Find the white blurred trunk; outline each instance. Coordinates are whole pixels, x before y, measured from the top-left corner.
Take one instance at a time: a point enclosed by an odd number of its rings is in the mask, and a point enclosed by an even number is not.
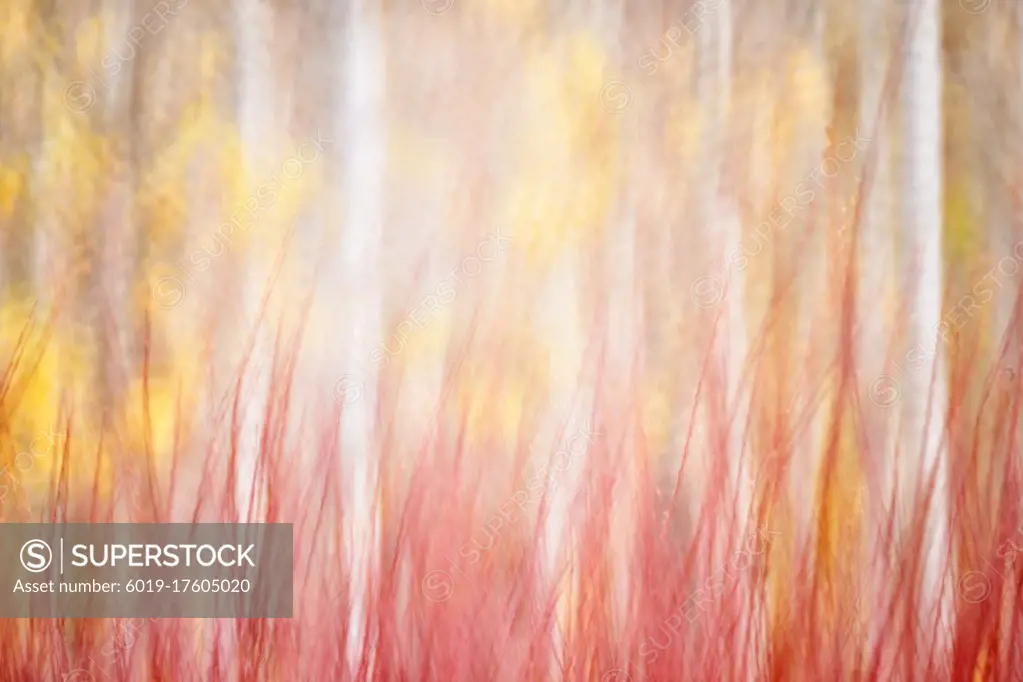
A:
[[[352,0],[345,22],[344,40],[338,42],[340,60],[345,66],[341,87],[345,95],[345,109],[337,111],[346,155],[342,194],[345,199],[345,218],[341,236],[342,295],[345,313],[342,322],[350,327],[344,348],[349,357],[348,366],[355,368],[365,361],[366,353],[380,344],[382,285],[380,254],[384,213],[386,145],[385,114],[385,71],[381,6],[373,0]],[[349,665],[357,665],[363,639],[374,635],[362,627],[368,615],[366,598],[379,556],[379,512],[375,493],[379,468],[379,456],[374,425],[378,388],[373,377],[366,381],[362,398],[342,408],[341,449],[351,486],[352,513],[346,531],[347,548],[354,562],[350,592],[353,596],[352,623],[348,645]]]
[[[585,450],[579,451],[578,439],[595,428],[592,418],[597,388],[592,364],[585,363],[590,333],[603,334],[608,341],[601,380],[612,389],[610,395],[627,396],[635,347],[632,336],[635,326],[633,315],[637,302],[634,284],[634,212],[614,203],[601,246],[595,251],[605,268],[601,280],[608,294],[607,328],[594,331],[586,326],[589,311],[579,309],[586,302],[582,281],[588,248],[569,236],[556,262],[546,270],[546,290],[538,305],[546,338],[550,344],[548,372],[551,411],[547,426],[554,431],[551,438],[540,441],[554,453],[549,513],[545,521],[544,539],[547,550],[545,571],[549,577],[557,574],[560,560],[572,565],[562,606],[568,614],[578,607],[583,567],[577,554],[564,551],[574,543],[567,541],[576,513],[572,501],[591,480],[590,459],[595,448],[611,446],[604,431],[588,439]],[[607,39],[609,61],[617,70],[622,58],[618,37],[623,19],[621,3],[612,1],[579,13],[595,25],[590,30]],[[565,642],[556,631],[552,665],[564,654]],[[557,162],[570,166],[572,152],[566,143]],[[628,557],[625,547],[615,547],[612,561]],[[620,563],[614,567],[624,584],[628,569]],[[624,506],[611,511],[612,524],[618,521]],[[612,545],[618,536],[612,532],[608,545]],[[563,454],[567,449],[570,455],[567,465]],[[623,470],[622,477],[627,477],[632,470]],[[614,121],[625,128],[624,121]]]
[[[727,171],[732,165],[726,155],[729,148],[728,137],[731,131],[733,42],[732,2],[724,2],[705,17],[696,34],[698,54],[697,70],[699,103],[708,123],[706,139],[707,148],[704,165],[707,181],[701,194],[703,225],[712,248],[712,259],[727,271],[722,313],[714,339],[715,374],[720,377],[725,399],[723,419],[727,425],[725,454],[726,507],[719,521],[717,537],[726,538],[735,532],[739,534],[738,545],[729,551],[724,542],[716,542],[710,557],[709,571],[717,571],[726,566],[735,551],[743,547],[742,540],[749,528],[752,494],[748,476],[751,452],[745,447],[749,415],[750,383],[746,370],[748,350],[746,311],[746,270],[734,267],[729,261],[729,253],[742,252],[743,226],[735,196],[734,179]],[[747,613],[735,635],[735,642],[747,642],[746,629],[752,626],[752,613],[759,612],[759,605],[754,602],[751,612]],[[760,650],[763,643],[752,638],[750,649],[738,653],[752,664],[762,658]],[[714,430],[707,428],[711,441],[711,453],[716,452]],[[707,472],[713,477],[718,463],[709,460]],[[725,651],[718,649],[717,655],[725,655]]]
[[[885,477],[894,458],[893,416],[895,408],[886,404],[893,385],[884,377],[892,376],[896,369],[885,361],[890,329],[886,326],[893,300],[892,283],[895,271],[893,233],[895,224],[891,149],[889,117],[890,103],[880,112],[888,68],[888,48],[891,37],[887,28],[890,24],[888,4],[882,0],[874,0],[863,11],[860,42],[861,85],[859,133],[871,139],[870,147],[865,153],[864,177],[868,177],[860,227],[857,281],[857,320],[859,325],[856,354],[857,370],[867,418],[864,430],[876,468],[867,471],[867,497],[868,557],[877,557],[882,550],[882,534],[873,531],[884,523],[883,510],[891,494],[891,481]],[[869,636],[873,642],[882,635],[883,619],[873,619],[869,625]],[[888,567],[874,561],[876,584],[883,585]],[[864,603],[882,599],[868,593],[863,595]],[[903,377],[895,376],[902,383]]]
[[[723,176],[723,153],[725,148],[732,87],[731,78],[732,32],[730,3],[725,2],[719,9],[707,15],[696,34],[698,42],[697,83],[699,104],[708,123],[702,167],[705,173],[706,183],[700,194],[702,228],[709,243],[720,245],[711,249],[711,259],[727,270],[727,276],[723,282],[726,292],[721,304],[726,306],[715,336],[715,357],[718,376],[723,378],[728,422],[728,477],[731,491],[739,490],[738,504],[732,512],[736,515],[735,522],[745,518],[749,503],[749,492],[740,469],[746,418],[745,401],[740,394],[740,382],[746,357],[746,333],[744,317],[744,302],[745,274],[728,264],[727,255],[741,248],[742,227],[728,183],[732,180]],[[723,519],[724,528],[736,528],[731,519]],[[706,462],[712,470],[714,464]],[[713,434],[708,427],[705,433]]]
[[[943,423],[947,400],[944,367],[945,348],[935,340],[942,314],[942,114],[941,6],[938,0],[922,0],[919,6],[912,6],[902,94],[903,120],[902,138],[905,146],[902,190],[905,257],[902,270],[909,278],[904,289],[909,299],[909,343],[937,349],[925,362],[927,386],[903,394],[903,429],[899,457],[900,495],[905,503],[910,503],[917,482],[924,484],[932,471],[937,470],[924,539],[921,617],[923,623],[931,623],[936,609],[944,628],[951,623],[951,589],[938,601],[949,544],[947,518],[947,471],[943,460]],[[905,524],[911,518],[907,515],[901,518]]]
[[[994,218],[1000,228],[993,237],[998,250],[992,253],[993,262],[999,262],[1006,257],[1018,258],[1014,249],[1023,236],[1023,232],[1014,216],[1012,194],[1002,191],[1003,183],[1008,183],[1019,163],[1017,155],[1022,147],[1023,137],[1019,131],[1009,139],[1016,141],[1011,153],[995,165],[996,171],[991,183],[985,183],[974,199],[979,202],[985,202],[992,197],[992,211],[997,211]],[[1013,317],[1017,307],[1021,302],[1017,300],[1017,282],[1014,277],[1004,293],[995,296],[994,307],[995,340],[1006,345],[1003,367],[1011,368],[1017,375],[1021,370],[1023,340],[1018,326],[1013,326]],[[1017,73],[1023,74],[1023,6],[1017,6],[1015,14],[1017,35]],[[970,122],[976,121],[986,115],[984,102],[971,102]],[[1015,90],[1015,101],[1010,103],[1008,110],[1009,114],[1018,113],[1023,106],[1020,96],[1020,80]],[[1013,425],[1007,424],[1003,428],[1011,429]],[[1007,376],[1003,374],[1003,381],[1008,381]],[[998,353],[1003,349],[999,346]]]
[[[274,104],[273,64],[271,46],[274,17],[272,7],[261,0],[238,0],[235,18],[239,43],[240,89],[238,118],[247,178],[264,178],[277,155]],[[250,508],[250,499],[269,392],[269,383],[272,359],[272,338],[265,319],[260,321],[258,329],[254,328],[266,285],[268,273],[262,258],[246,258],[246,253],[232,252],[225,267],[234,267],[243,275],[241,279],[243,312],[241,334],[243,344],[255,333],[255,344],[245,372],[242,396],[244,413],[239,437],[238,478],[236,482],[235,499],[240,518],[263,518],[262,506],[266,503],[257,496]]]
[[[576,607],[580,581],[578,557],[572,550],[565,550],[573,545],[568,540],[572,516],[572,503],[585,481],[588,452],[579,457],[571,457],[565,466],[562,454],[575,434],[583,433],[592,407],[592,391],[579,371],[583,366],[581,360],[585,345],[578,313],[579,289],[579,260],[577,251],[566,249],[560,263],[549,270],[547,289],[540,306],[546,334],[552,344],[561,347],[551,349],[548,378],[551,389],[549,420],[550,438],[541,438],[542,464],[552,463],[548,473],[553,479],[550,484],[549,510],[545,519],[544,542],[546,550],[544,570],[547,576],[559,575],[560,562],[568,561],[573,569],[563,586],[566,590],[562,606],[569,614]],[[554,659],[563,654],[564,642],[555,629]],[[549,459],[546,453],[555,453],[556,459]]]

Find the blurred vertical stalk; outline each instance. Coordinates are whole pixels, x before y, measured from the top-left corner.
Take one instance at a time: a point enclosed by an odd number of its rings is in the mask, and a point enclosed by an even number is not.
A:
[[[76,210],[64,210],[59,213],[57,229],[68,234],[73,245],[72,258],[76,258],[74,286],[71,299],[73,334],[86,348],[86,382],[92,397],[87,406],[90,416],[103,423],[110,419],[114,398],[111,382],[113,360],[110,347],[110,333],[111,309],[114,304],[105,289],[108,245],[113,238],[114,231],[107,222],[108,216],[102,211],[107,178],[101,178],[88,185],[90,190],[99,190],[100,196],[86,197],[87,206]],[[103,111],[109,104],[108,86],[103,90],[93,87],[96,104],[83,111],[62,111],[61,116],[68,116],[67,122],[74,130],[73,139],[83,153],[96,153],[91,144],[96,134],[95,122],[102,118]],[[54,18],[60,23],[54,27],[61,40],[68,63],[78,62],[76,28],[89,17],[93,16],[97,3],[91,1],[81,6],[61,6]],[[86,183],[72,170],[73,182],[70,189],[77,194]],[[58,70],[56,88],[63,91],[67,77]],[[59,137],[62,131],[55,126],[50,134]],[[89,73],[81,68],[77,72],[83,79]],[[124,13],[131,17],[133,9],[130,5]]]
[[[12,201],[11,209],[0,211],[0,300],[20,301],[33,296],[34,223],[31,217],[31,206],[25,193],[21,192],[16,196],[3,199]],[[19,115],[22,108],[8,105],[14,98],[24,98],[25,80],[32,84],[27,87],[38,88],[41,80],[15,77],[0,79],[0,169],[23,176],[29,158],[19,159],[17,152],[23,150],[32,150],[36,145],[29,142],[34,137],[38,138],[38,132],[33,131],[35,117]]]
[[[237,56],[239,73],[238,123],[242,145],[244,177],[256,181],[263,179],[276,158],[275,93],[272,47],[274,15],[273,7],[261,0],[236,0],[235,29],[238,42]],[[241,518],[262,518],[262,502],[257,494],[251,509],[249,500],[261,444],[262,423],[269,397],[269,388],[273,362],[272,334],[269,328],[270,320],[260,316],[260,308],[268,283],[266,259],[255,257],[251,250],[234,255],[230,264],[240,278],[245,323],[253,326],[245,331],[244,343],[252,333],[254,342],[243,380],[245,388],[242,394],[247,402],[239,437],[239,477],[236,481],[235,502]],[[246,192],[255,190],[246,186]]]
[[[813,192],[803,233],[796,236],[798,247],[789,263],[799,302],[797,340],[801,338],[808,368],[807,381],[801,389],[808,393],[820,391],[813,399],[800,395],[798,409],[809,411],[809,425],[797,439],[797,452],[794,456],[794,471],[806,471],[816,485],[803,486],[798,475],[791,480],[793,495],[801,522],[807,528],[814,527],[819,477],[825,445],[826,431],[832,413],[828,408],[835,396],[833,384],[829,384],[831,363],[835,357],[835,337],[831,335],[834,318],[826,293],[831,275],[825,238],[829,202],[828,187],[822,168],[823,150],[827,143],[826,129],[830,105],[816,100],[821,93],[807,93],[811,109],[801,115],[797,122],[811,127],[803,133],[793,136],[792,143],[800,163],[799,176]],[[806,10],[805,45],[798,54],[808,56],[808,61],[798,60],[793,65],[796,70],[809,69],[827,63],[826,46],[827,13],[822,5],[813,4]],[[801,73],[793,73],[793,83],[805,83]],[[825,87],[811,80],[811,87]]]
[[[133,377],[139,360],[134,351],[142,336],[141,320],[134,314],[133,285],[146,260],[149,243],[146,218],[137,205],[143,169],[149,156],[143,127],[146,121],[145,83],[151,62],[149,56],[154,47],[152,43],[143,42],[133,52],[134,56],[127,65],[128,73],[113,83],[111,97],[101,113],[104,120],[114,121],[117,127],[127,134],[129,159],[126,178],[111,188],[105,221],[110,221],[104,230],[109,236],[104,245],[101,279],[104,283],[102,288],[109,293],[108,302],[113,322],[114,339],[105,339],[103,346],[106,382],[116,396],[122,395],[127,386],[117,384],[117,377]],[[118,12],[116,3],[105,2],[118,25],[108,28],[122,46],[127,40],[127,33],[147,8],[133,7],[125,12]],[[112,39],[105,44],[115,44]]]
[[[746,448],[750,405],[747,326],[747,274],[744,268],[733,267],[730,255],[743,252],[743,228],[738,202],[738,166],[726,154],[736,118],[733,108],[733,2],[727,1],[702,4],[708,11],[696,28],[697,99],[708,123],[705,128],[703,165],[706,181],[700,200],[703,235],[711,244],[713,260],[722,264],[727,271],[722,313],[715,330],[713,371],[721,393],[709,395],[720,400],[710,414],[712,422],[707,430],[710,440],[708,471],[712,482],[706,489],[715,488],[718,481],[726,482],[723,512],[715,523],[708,559],[712,570],[725,563],[733,547],[741,545],[751,519],[752,494],[748,483],[749,459],[753,453]],[[762,641],[753,641],[753,614],[760,611],[751,596],[743,601],[744,614],[733,640],[749,646],[738,654],[751,663],[761,660]],[[719,648],[716,655],[727,656],[727,652]],[[710,645],[716,649],[724,643],[720,641]]]
[[[903,253],[908,261],[901,266],[906,278],[902,291],[907,295],[909,318],[908,342],[936,350],[926,362],[929,388],[903,395],[902,432],[899,468],[901,509],[895,510],[903,524],[910,520],[910,505],[917,483],[923,484],[922,494],[932,495],[922,539],[923,573],[920,585],[920,622],[929,624],[939,617],[938,638],[950,624],[952,591],[941,592],[942,572],[948,549],[948,500],[946,467],[942,459],[944,418],[947,404],[944,347],[936,341],[942,307],[942,179],[943,173],[942,104],[941,5],[939,0],[919,0],[908,7],[910,14],[902,86],[902,142],[905,152],[902,164]],[[924,651],[940,650],[921,642]],[[923,628],[929,638],[930,628]]]
[[[885,0],[871,0],[860,14],[859,50],[861,93],[858,104],[859,132],[871,140],[865,155],[862,177],[862,200],[857,249],[856,319],[859,325],[856,341],[856,370],[861,380],[857,394],[868,397],[863,403],[867,414],[863,430],[868,498],[866,522],[869,541],[868,551],[871,558],[878,557],[883,550],[880,533],[871,532],[883,523],[883,500],[890,499],[891,491],[882,475],[894,457],[891,423],[891,409],[873,402],[874,382],[889,371],[885,363],[885,349],[888,345],[888,321],[892,320],[894,261],[894,208],[892,168],[889,77],[894,82],[890,56],[893,35],[889,27],[890,10]],[[884,623],[874,618],[867,626],[868,642],[877,642]],[[883,574],[888,568],[880,562],[871,560],[877,585],[884,585]],[[868,594],[861,597],[870,604],[882,597]]]
[[[351,367],[359,367],[368,349],[376,348],[380,340],[382,295],[381,246],[384,210],[386,148],[385,111],[385,68],[382,27],[382,5],[375,0],[353,0],[348,6],[347,16],[340,17],[338,46],[344,69],[341,85],[343,104],[337,112],[347,155],[343,178],[345,217],[341,239],[341,266],[344,270],[342,294],[349,327],[344,346]],[[353,510],[346,533],[354,563],[351,584],[353,626],[349,633],[349,665],[356,665],[363,645],[368,653],[373,650],[367,599],[379,554],[377,487],[378,454],[374,424],[379,384],[367,380],[361,400],[343,407],[340,439],[343,457],[351,468],[350,480]],[[364,661],[372,677],[374,661]]]
[[[0,208],[0,300],[15,301],[35,297],[33,277],[38,274],[34,265],[36,251],[35,234],[38,230],[32,191],[34,175],[31,169],[42,144],[42,128],[40,123],[43,115],[45,94],[43,72],[48,60],[45,51],[51,43],[33,29],[47,31],[52,11],[51,2],[44,0],[24,0],[10,3],[0,14],[23,12],[28,15],[29,35],[24,37],[26,43],[10,55],[14,59],[4,65],[3,77],[0,81],[0,168],[15,173],[17,191],[13,196],[7,193],[13,188],[4,187],[4,200],[13,202]],[[29,51],[43,52],[42,59],[31,57]]]
[[[728,271],[725,296],[722,302],[725,310],[715,332],[715,371],[723,389],[722,411],[718,416],[725,425],[725,432],[710,436],[711,440],[724,445],[723,450],[712,446],[712,450],[726,453],[726,462],[714,460],[707,462],[711,476],[719,476],[714,471],[723,466],[724,477],[729,483],[729,500],[735,492],[735,507],[727,510],[721,521],[722,528],[743,530],[750,503],[749,491],[742,472],[749,399],[742,386],[746,358],[745,289],[746,279],[744,270],[733,271],[727,255],[742,247],[742,226],[737,208],[733,176],[727,173],[724,160],[732,98],[732,21],[731,2],[720,2],[716,8],[708,11],[696,28],[697,52],[696,72],[698,101],[708,123],[705,129],[702,167],[706,181],[699,198],[702,229],[706,240],[712,244],[712,259],[723,264]],[[715,565],[724,560],[726,549],[722,544],[713,551]],[[725,539],[727,533],[714,535]]]

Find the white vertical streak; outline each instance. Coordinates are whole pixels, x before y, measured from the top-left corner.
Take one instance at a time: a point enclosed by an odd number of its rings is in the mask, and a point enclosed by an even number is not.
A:
[[[271,6],[260,0],[238,0],[235,9],[239,44],[238,59],[240,85],[238,122],[243,147],[245,178],[264,178],[276,151],[272,142],[275,136],[273,67],[271,49],[273,14]],[[257,329],[242,329],[246,342],[250,334],[255,334],[255,344],[245,373],[243,393],[244,414],[239,435],[238,472],[235,494],[240,518],[260,517],[261,502],[257,497],[254,509],[250,507],[250,494],[255,472],[269,389],[272,347],[265,318]],[[238,271],[243,272],[243,319],[246,325],[255,324],[267,281],[267,271],[261,258],[253,257]]]
[[[643,154],[637,153],[641,134],[637,124],[648,114],[637,107],[629,116],[618,116],[615,140],[610,141],[616,148],[610,156],[618,160],[618,168],[605,169],[620,181],[613,184],[619,191],[619,201],[613,204],[615,223],[610,226],[604,261],[607,270],[601,279],[606,282],[608,295],[607,336],[609,340],[607,359],[611,368],[622,368],[622,373],[612,372],[611,395],[625,397],[625,404],[614,408],[626,416],[621,433],[608,434],[602,424],[590,447],[604,450],[603,462],[609,462],[621,487],[611,498],[624,501],[609,510],[609,543],[612,605],[624,610],[629,602],[627,591],[632,586],[633,544],[629,529],[636,528],[639,516],[634,502],[639,499],[640,472],[634,450],[634,389],[640,376],[643,360],[637,361],[637,351],[644,336],[642,287],[637,285],[637,271],[639,213],[637,207],[641,191],[635,182],[644,178]],[[609,59],[615,67],[624,69],[632,57],[627,38],[631,29],[624,2],[608,2],[603,8],[602,22],[611,40]],[[578,433],[590,419],[597,390],[593,368],[585,364],[581,375],[580,418],[571,424],[572,434]],[[621,458],[617,447],[618,443],[623,445]],[[585,352],[584,340],[579,352]]]
[[[746,518],[750,502],[749,490],[741,470],[747,413],[747,405],[740,385],[747,353],[744,288],[745,278],[743,271],[733,272],[728,255],[742,250],[742,225],[733,195],[732,178],[725,175],[728,166],[725,162],[732,93],[732,20],[731,3],[725,2],[704,20],[706,24],[698,28],[700,53],[704,56],[699,65],[704,86],[700,94],[701,105],[709,114],[710,125],[708,134],[709,156],[706,166],[708,181],[704,196],[705,228],[711,241],[722,245],[715,250],[714,256],[728,272],[727,294],[724,299],[725,311],[715,340],[717,365],[723,376],[729,425],[727,436],[729,492],[738,491],[737,506],[732,512],[736,518],[725,522],[728,527],[743,530],[742,525]]]
[[[562,472],[564,458],[561,454],[568,446],[568,440],[582,429],[582,422],[586,418],[585,407],[573,402],[577,371],[582,365],[578,362],[583,346],[577,312],[579,293],[577,278],[578,258],[570,247],[555,265],[547,280],[546,291],[541,306],[545,336],[551,347],[549,351],[548,377],[552,393],[551,425],[553,433],[549,449],[544,449],[543,463],[551,462],[550,506],[545,519],[544,541],[546,550],[545,575],[558,575],[559,561],[569,562],[568,580],[561,586],[569,596],[563,604],[569,614],[573,612],[580,582],[578,557],[565,550],[574,544],[569,537],[572,500],[585,480],[586,456],[570,458],[568,468]],[[555,631],[555,653],[562,656],[565,644]],[[555,453],[555,457],[549,460],[546,453]],[[560,436],[557,429],[561,426],[565,427]]]
[[[917,480],[923,481],[937,467],[933,497],[924,534],[924,566],[921,622],[930,623],[936,608],[943,628],[950,624],[951,604],[947,594],[940,602],[938,596],[948,547],[947,506],[947,472],[941,460],[941,442],[946,404],[943,346],[934,344],[941,317],[942,289],[942,82],[940,4],[938,0],[920,0],[910,7],[910,29],[903,87],[903,137],[906,147],[903,184],[903,222],[906,227],[907,255],[911,262],[904,265],[914,275],[909,296],[912,303],[910,323],[910,342],[936,348],[927,376],[933,378],[933,393],[920,389],[904,400],[905,448],[903,452],[901,493],[908,493]]]
[[[379,341],[382,295],[380,264],[384,208],[384,183],[386,144],[384,123],[385,91],[385,71],[381,7],[372,0],[353,0],[347,19],[347,40],[341,44],[341,58],[345,66],[343,85],[346,105],[339,129],[343,131],[347,156],[344,172],[345,221],[341,238],[341,265],[344,271],[345,324],[349,326],[348,344],[349,366],[356,367]],[[366,629],[368,615],[366,598],[379,552],[379,533],[375,493],[378,469],[374,418],[378,387],[367,381],[362,399],[344,408],[341,427],[341,448],[350,469],[352,512],[346,537],[350,543],[348,551],[354,562],[351,587],[353,620],[348,644],[351,664],[356,666],[364,638],[373,636]]]
[[[882,0],[874,0],[863,11],[859,45],[862,92],[860,102],[858,134],[870,138],[869,148],[865,152],[864,176],[865,192],[857,256],[857,320],[860,326],[857,336],[856,365],[860,380],[860,396],[866,396],[867,425],[864,430],[871,452],[880,452],[878,477],[867,481],[869,513],[866,519],[870,544],[867,548],[869,558],[876,557],[883,549],[881,542],[883,535],[873,530],[880,525],[884,500],[890,499],[892,481],[882,478],[894,456],[893,440],[888,437],[890,426],[880,422],[892,413],[890,409],[872,402],[877,396],[877,380],[892,369],[885,367],[886,327],[892,280],[895,272],[893,232],[892,162],[888,108],[879,116],[887,73],[888,5]],[[883,619],[873,619],[868,625],[868,635],[874,643],[882,633]],[[877,585],[883,584],[886,567],[880,562],[871,561]],[[871,599],[869,591],[863,598]]]

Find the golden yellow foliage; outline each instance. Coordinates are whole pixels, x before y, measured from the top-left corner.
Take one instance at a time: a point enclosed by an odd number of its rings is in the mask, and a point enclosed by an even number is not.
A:
[[[98,68],[107,48],[105,35],[106,29],[112,22],[112,16],[101,14],[96,16],[90,17],[79,24],[75,32],[75,43],[76,55],[79,65],[87,69]]]
[[[417,133],[413,130],[390,125],[387,132],[388,155],[389,161],[388,168],[402,179],[417,184],[448,175],[452,172],[451,164],[446,158],[442,146],[427,136]]]
[[[54,467],[59,464],[57,449],[63,447],[63,442],[44,448],[44,436],[63,432],[63,420],[71,411],[80,414],[94,403],[95,395],[90,368],[95,367],[95,357],[71,334],[62,332],[60,328],[47,329],[42,313],[37,311],[33,319],[31,301],[9,301],[0,311],[0,358],[12,358],[14,349],[24,329],[28,329],[10,391],[4,405],[6,422],[12,439],[0,446],[0,458],[15,457],[22,453],[33,454],[32,460],[22,456],[16,464],[22,485],[29,491],[30,497],[40,493],[49,480]],[[81,442],[89,442],[83,433]],[[25,327],[30,318],[34,324]]]
[[[789,86],[783,94],[794,106],[791,110],[798,124],[819,126],[822,121],[827,120],[832,100],[830,82],[827,76],[825,65],[808,48],[799,48],[790,56],[788,78]]]
[[[538,11],[541,6],[541,0],[472,0],[471,8],[485,13],[495,18],[500,22],[513,26],[532,25],[538,17]],[[454,0],[448,0],[452,5]]]
[[[292,159],[297,159],[298,149],[305,140],[291,140],[285,148],[294,151],[286,156],[273,170],[283,185],[278,191],[278,197],[269,210],[270,221],[290,221],[296,217],[306,202],[324,187],[325,173],[322,160],[315,160],[308,163],[303,162],[299,175],[294,178],[289,177],[285,165]],[[248,195],[252,194],[261,182],[269,186],[278,181],[269,173],[255,183],[249,186]]]
[[[525,67],[528,86],[526,97],[531,119],[537,117],[528,128],[532,132],[520,151],[521,166],[520,177],[513,181],[507,195],[503,216],[522,240],[522,248],[532,262],[540,268],[549,267],[564,249],[572,247],[582,236],[592,236],[603,227],[615,195],[613,181],[617,158],[617,139],[615,127],[607,124],[606,112],[593,102],[599,102],[606,66],[606,54],[598,41],[588,34],[580,33],[548,52],[530,56]]]
[[[214,32],[206,32],[201,39],[199,71],[203,92],[209,92],[216,79],[224,61],[224,49],[223,42]]]
[[[193,384],[197,377],[190,367],[195,361],[182,355],[176,359],[184,364],[174,366],[182,373],[175,372],[176,376],[154,377],[149,380],[148,391],[149,438],[156,464],[169,464],[169,459],[172,454],[176,429],[182,429],[182,437],[187,436],[190,415],[194,414],[194,391],[178,390]],[[136,378],[132,382],[123,401],[128,450],[139,458],[145,455],[146,424],[144,407],[146,403],[141,379]],[[180,400],[180,421],[178,409]]]
[[[704,110],[686,99],[669,106],[666,137],[669,148],[676,153],[683,164],[692,163],[699,155],[706,124]]]
[[[413,330],[411,340],[406,346],[399,357],[412,371],[421,366],[436,366],[443,362],[453,323],[454,307],[450,305],[430,314],[422,330],[418,328]]]
[[[219,143],[216,149],[218,170],[224,185],[224,201],[227,206],[234,206],[238,204],[258,181],[253,174],[247,174],[245,163],[243,143],[237,130],[226,126],[221,131]]]
[[[978,222],[973,215],[974,211],[965,182],[961,180],[951,185],[945,197],[945,238],[946,260],[954,264],[967,264],[980,253],[980,237],[975,230]]]
[[[24,177],[23,172],[18,169],[7,166],[0,166],[0,218],[5,218],[10,216],[17,200],[23,190],[24,182]]]
[[[487,362],[475,361],[466,367],[458,384],[459,402],[467,419],[467,434],[473,443],[483,442],[490,438],[512,443],[522,422],[526,405],[535,404],[538,392],[546,391],[548,362],[546,352],[533,335],[521,330],[507,329],[501,335],[503,342],[500,347],[501,360]]]
[[[24,3],[5,3],[5,8],[0,9],[0,64],[7,66],[12,65],[16,57],[22,54],[26,47],[32,41],[29,29],[30,24],[28,10]]]
[[[59,196],[64,199],[57,207],[67,221],[67,230],[73,230],[87,224],[100,205],[109,182],[113,158],[113,144],[111,140],[95,133],[82,123],[82,119],[65,108],[60,93],[52,93],[48,108],[49,114],[43,122],[46,143],[42,148],[39,168],[40,196]]]
[[[137,202],[141,208],[148,209],[155,206],[157,210],[152,227],[155,231],[153,235],[158,238],[179,234],[183,223],[175,217],[185,215],[184,197],[185,181],[188,166],[202,143],[222,139],[226,127],[217,120],[209,102],[200,98],[187,105],[180,118],[177,136],[162,150],[149,168],[144,171],[139,183]],[[225,144],[231,145],[232,139],[229,135]]]

